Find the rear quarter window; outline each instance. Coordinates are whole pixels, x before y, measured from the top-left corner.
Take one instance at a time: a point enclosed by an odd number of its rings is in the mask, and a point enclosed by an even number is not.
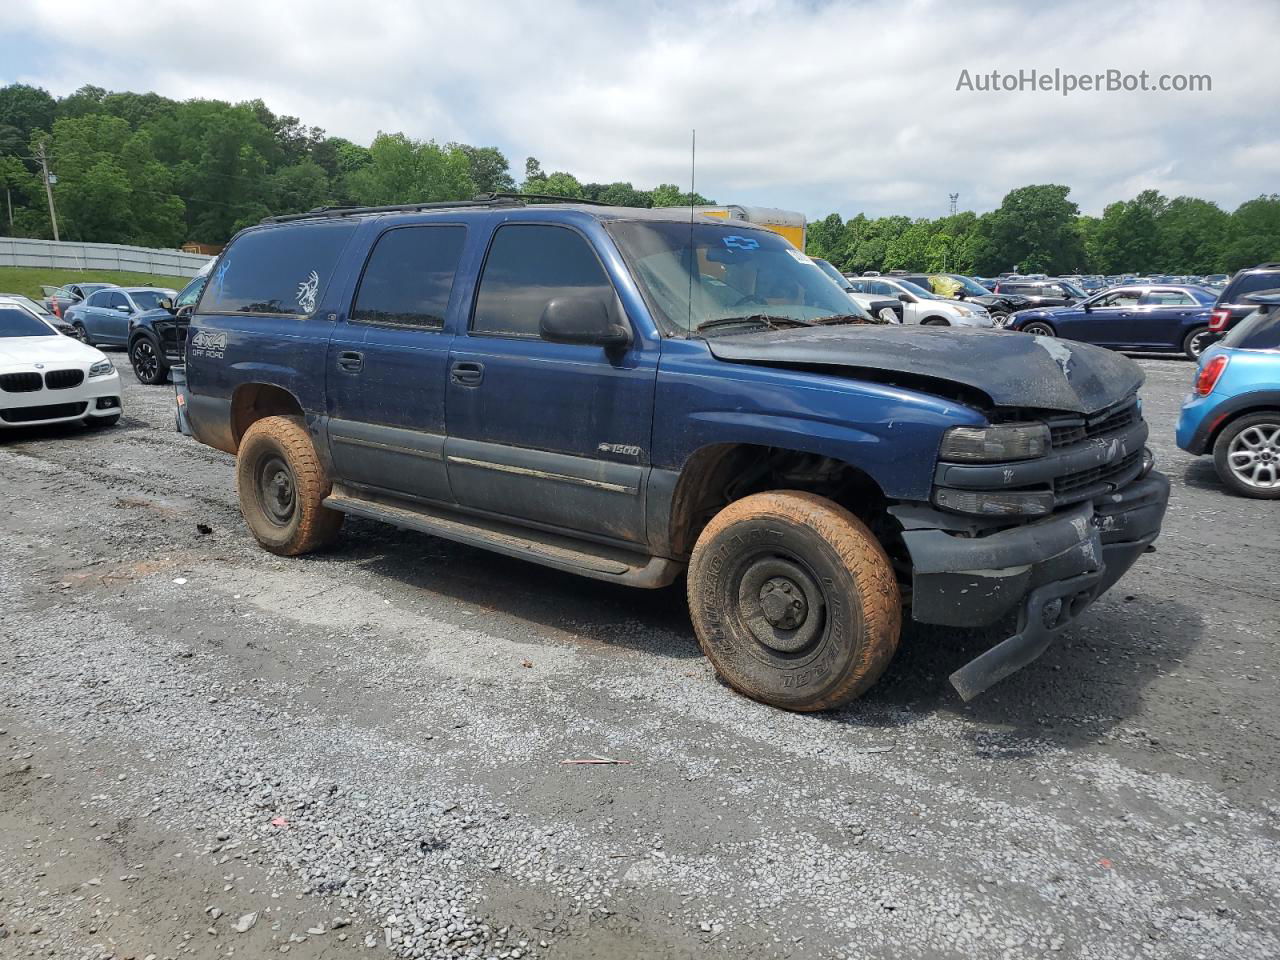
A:
[[[1280,289],[1280,271],[1268,271],[1240,275],[1228,285],[1221,298],[1220,303],[1238,303],[1242,297],[1265,290]]]
[[[336,222],[306,222],[269,227],[240,234],[222,255],[211,274],[198,308],[200,313],[256,313],[307,316],[315,312],[336,269],[343,251],[356,227],[354,221]]]

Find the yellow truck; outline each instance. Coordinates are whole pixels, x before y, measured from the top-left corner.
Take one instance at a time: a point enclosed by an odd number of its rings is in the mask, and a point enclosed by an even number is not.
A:
[[[696,213],[714,218],[749,222],[772,230],[785,238],[801,251],[805,248],[807,232],[807,218],[801,213],[773,208],[743,206],[734,204],[725,205],[703,205],[692,208]]]

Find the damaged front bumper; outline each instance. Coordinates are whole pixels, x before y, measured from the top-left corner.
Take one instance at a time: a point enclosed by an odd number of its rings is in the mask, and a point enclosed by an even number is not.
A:
[[[966,702],[1000,680],[1035,660],[1087,607],[1118,580],[1158,536],[1169,495],[1169,481],[1160,473],[1152,472],[1117,491],[1077,505],[1041,521],[982,535],[959,529],[940,512],[916,507],[891,508],[904,525],[903,536],[913,565],[912,616],[921,622],[962,627],[988,627],[1018,609],[1018,632],[953,673],[949,679]]]

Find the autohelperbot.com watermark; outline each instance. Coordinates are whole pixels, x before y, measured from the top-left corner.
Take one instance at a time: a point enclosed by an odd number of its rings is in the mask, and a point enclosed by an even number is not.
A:
[[[956,92],[992,93],[1001,92],[1032,92],[1055,93],[1065,97],[1077,92],[1147,92],[1206,93],[1212,91],[1212,77],[1208,74],[1154,73],[1144,70],[1133,72],[1113,69],[1092,73],[1078,73],[1055,68],[1051,71],[1026,68],[1015,71],[971,71],[966,68],[961,71],[955,87]]]

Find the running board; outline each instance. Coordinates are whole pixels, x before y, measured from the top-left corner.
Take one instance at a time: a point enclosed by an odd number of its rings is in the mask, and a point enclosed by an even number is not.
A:
[[[366,495],[335,484],[332,493],[324,501],[324,506],[351,515],[386,522],[399,528],[420,532],[596,579],[649,589],[664,587],[673,582],[684,569],[684,565],[672,560],[635,553],[485,518],[461,514],[428,505]]]

